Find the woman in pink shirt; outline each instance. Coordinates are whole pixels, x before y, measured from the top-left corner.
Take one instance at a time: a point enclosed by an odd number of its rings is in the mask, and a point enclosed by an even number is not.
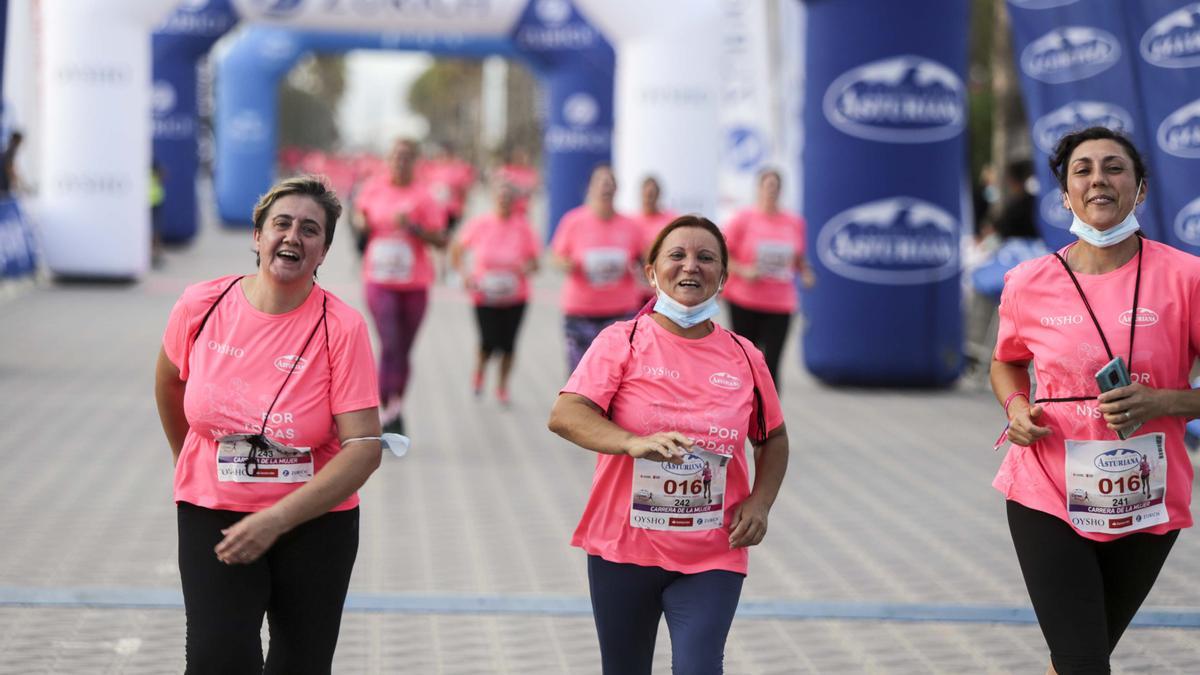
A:
[[[788,441],[776,391],[761,354],[752,344],[715,324],[716,298],[726,277],[728,254],[721,232],[710,220],[686,215],[666,225],[650,248],[645,273],[659,294],[653,310],[606,328],[596,338],[557,399],[548,425],[553,432],[598,455],[591,493],[571,543],[586,550],[592,602],[605,674],[650,674],[658,623],[665,612],[671,635],[675,672],[721,672],[724,645],[747,569],[747,547],[761,543],[767,529],[767,518],[782,481],[788,459]],[[753,488],[749,483],[745,441],[753,444],[756,468]]]
[[[1180,531],[1191,525],[1190,504],[1193,470],[1184,443],[1185,420],[1200,415],[1200,393],[1189,388],[1187,376],[1200,350],[1200,259],[1141,236],[1134,209],[1146,196],[1145,164],[1127,137],[1099,126],[1063,136],[1050,159],[1078,240],[1054,253],[1019,265],[1007,275],[999,309],[1000,331],[991,370],[992,387],[1010,422],[1005,432],[1012,443],[993,484],[1005,495],[1010,530],[1025,581],[1050,651],[1052,670],[1061,674],[1109,672],[1109,656],[1150,589]],[[1031,392],[1030,362],[1036,371],[1037,392]]]
[[[609,165],[600,165],[593,169],[589,182],[585,204],[564,214],[552,238],[551,249],[555,264],[567,273],[561,294],[568,367],[573,370],[596,335],[605,327],[617,321],[630,318],[639,306],[639,295],[632,271],[642,257],[643,235],[635,222],[614,210],[613,200],[616,189],[615,178]]]
[[[779,363],[792,318],[798,304],[795,280],[797,275],[806,288],[812,286],[815,279],[805,256],[805,223],[799,216],[780,210],[781,174],[773,169],[766,169],[759,173],[756,206],[736,213],[724,229],[730,251],[730,278],[724,294],[729,305],[733,331],[751,340],[762,350],[776,384],[780,382]]]
[[[434,267],[428,248],[443,249],[447,243],[445,214],[424,184],[416,180],[414,171],[419,149],[414,141],[402,138],[394,144],[390,158],[390,172],[370,178],[357,197],[355,227],[369,234],[363,269],[367,302],[380,338],[379,386],[382,405],[381,418],[386,432],[404,433],[402,406],[411,372],[410,353],[428,304],[428,291],[434,280]]]
[[[260,627],[265,613],[270,624],[270,646],[265,665],[266,672],[330,672],[343,605],[357,549],[359,516],[357,491],[380,463],[378,401],[368,331],[362,316],[313,281],[332,241],[341,206],[335,196],[316,178],[304,176],[282,181],[261,198],[254,210],[253,242],[258,261],[256,274],[224,277],[189,286],[171,312],[157,364],[155,389],[159,413],[175,464],[174,496],[177,506],[180,571],[185,605],[187,671],[201,673],[264,672]]]
[[[512,186],[515,191],[515,196],[513,206],[513,213],[522,216],[527,216],[529,201],[533,193],[538,188],[539,180],[537,170],[531,165],[528,151],[522,146],[515,146],[511,150],[507,161],[496,170],[497,177]]]
[[[523,317],[529,294],[528,275],[536,271],[540,248],[537,237],[524,217],[514,212],[515,190],[505,182],[499,180],[495,187],[495,213],[477,216],[467,223],[451,247],[451,263],[465,281],[473,301],[480,339],[473,382],[474,393],[478,396],[482,390],[487,362],[494,353],[501,357],[496,396],[503,405],[509,402],[508,383],[514,360],[515,339]],[[471,270],[466,269],[464,257],[468,251],[471,255]]]
[[[643,250],[647,250],[663,227],[676,218],[677,214],[670,210],[662,210],[659,203],[661,192],[661,187],[656,177],[648,176],[642,181],[641,190],[641,212],[632,218],[637,223],[643,234],[644,240]],[[638,284],[642,305],[655,296],[655,290],[651,288],[644,278],[638,277]]]

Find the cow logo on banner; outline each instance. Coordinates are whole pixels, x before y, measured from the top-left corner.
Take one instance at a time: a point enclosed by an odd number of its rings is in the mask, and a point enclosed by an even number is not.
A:
[[[958,273],[959,263],[958,255],[959,247],[958,223],[954,216],[936,204],[910,197],[894,197],[855,206],[835,216],[822,228],[816,243],[819,259],[830,271],[848,279],[869,283],[889,285],[923,284],[949,279]]]
[[[1040,209],[1042,220],[1048,224],[1059,229],[1068,230],[1073,222],[1073,217],[1070,211],[1063,205],[1062,194],[1058,189],[1047,190],[1040,200]]]
[[[1170,13],[1155,22],[1142,37],[1140,48],[1143,59],[1153,65],[1166,68],[1186,68],[1200,66],[1200,3],[1193,3]]]
[[[1174,229],[1177,236],[1181,241],[1194,246],[1200,246],[1200,196],[1187,204],[1177,215],[1174,222]]]
[[[1166,117],[1159,127],[1157,134],[1157,141],[1161,149],[1170,154],[1185,158],[1200,158],[1200,98],[1182,107]]]
[[[869,63],[850,70],[835,79],[826,91],[823,108],[825,116],[834,127],[849,135],[868,140],[896,143],[928,143],[954,138],[962,132],[965,122],[965,88],[961,79],[954,71],[937,61],[914,55],[905,55]]]
[[[1032,10],[1053,8],[1068,5],[1078,1],[1079,0],[1008,0],[1011,4],[1017,7]]]
[[[1048,155],[1052,153],[1059,140],[1068,133],[1095,126],[1102,126],[1117,131],[1128,133],[1133,130],[1133,119],[1129,112],[1117,105],[1098,101],[1074,101],[1044,115],[1035,122],[1032,130],[1033,138],[1038,148]]]
[[[1107,70],[1117,63],[1121,55],[1120,41],[1112,34],[1098,28],[1078,26],[1058,28],[1030,43],[1021,54],[1020,62],[1022,70],[1031,78],[1050,84],[1058,84],[1086,79]]]

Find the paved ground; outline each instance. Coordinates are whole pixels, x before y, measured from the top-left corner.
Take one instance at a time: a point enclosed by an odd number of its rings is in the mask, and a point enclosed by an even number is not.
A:
[[[936,392],[829,389],[804,374],[791,346],[782,390],[794,457],[765,542],[753,553],[742,609],[727,646],[727,673],[1041,673],[1046,663],[1045,643],[1029,618],[1028,603],[1006,532],[1001,497],[988,486],[1001,457],[990,450],[1002,417],[989,393],[970,388]],[[138,284],[42,284],[0,297],[0,566],[0,673],[160,673],[182,671],[183,617],[178,602],[170,463],[152,401],[152,369],[167,312],[187,282],[252,269],[249,234],[208,229],[189,250],[169,254],[166,266]],[[335,666],[339,673],[597,673],[598,652],[587,606],[584,555],[566,545],[590,483],[592,456],[545,431],[547,412],[565,375],[555,298],[557,277],[541,276],[521,340],[511,408],[470,396],[468,380],[475,330],[462,292],[439,285],[416,350],[416,376],[407,414],[415,447],[406,459],[386,461],[364,490],[362,542]],[[1200,673],[1200,632],[1194,628],[1131,628],[1114,656],[1118,672]],[[1200,538],[1188,531],[1180,540],[1142,614],[1160,622],[1200,617]],[[340,235],[320,277],[325,285],[361,309],[363,305],[349,236]],[[669,672],[668,635],[662,630],[656,672]]]

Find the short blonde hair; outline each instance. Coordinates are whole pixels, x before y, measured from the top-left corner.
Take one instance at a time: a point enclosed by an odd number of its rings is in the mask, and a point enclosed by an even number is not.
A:
[[[279,181],[260,197],[252,212],[254,229],[261,231],[270,208],[280,199],[289,195],[301,195],[309,197],[321,207],[326,217],[325,230],[325,249],[328,250],[332,242],[337,222],[342,212],[342,206],[334,191],[328,187],[326,180],[323,176],[309,175],[299,175]]]

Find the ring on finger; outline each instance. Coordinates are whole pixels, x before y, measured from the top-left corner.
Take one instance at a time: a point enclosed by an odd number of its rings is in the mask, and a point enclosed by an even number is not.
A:
[[[1125,416],[1125,420],[1128,421],[1131,419],[1131,412],[1127,410],[1124,414]]]

